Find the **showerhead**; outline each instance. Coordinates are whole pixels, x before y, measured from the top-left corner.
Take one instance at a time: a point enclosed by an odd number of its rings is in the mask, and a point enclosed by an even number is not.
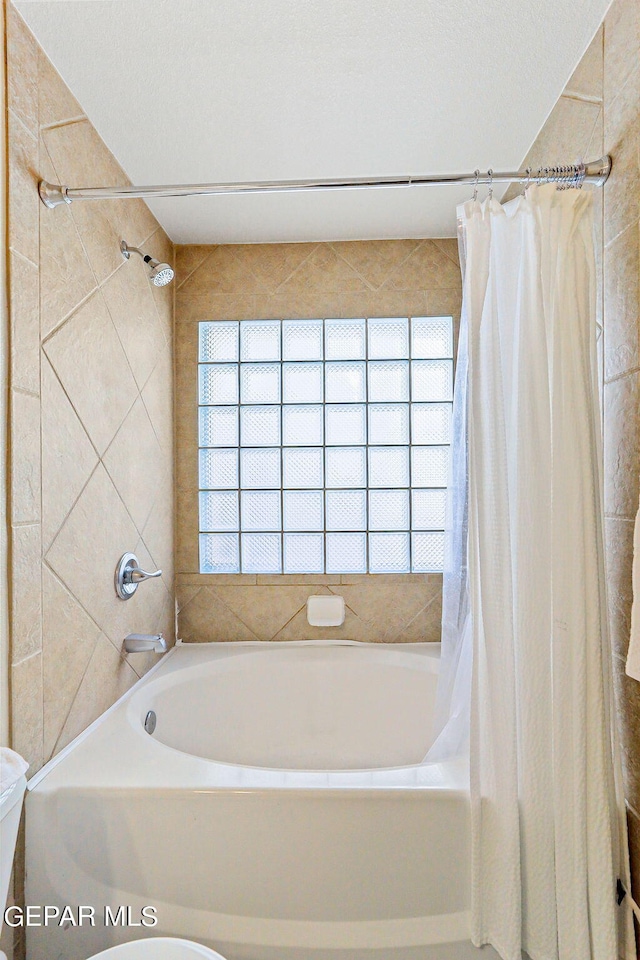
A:
[[[174,277],[174,272],[170,265],[166,263],[159,263],[153,260],[148,261],[151,268],[151,282],[158,287],[164,286],[170,283]]]
[[[170,265],[166,263],[162,263],[135,247],[128,246],[126,241],[122,240],[120,247],[123,257],[128,260],[132,252],[137,253],[148,266],[151,272],[150,277],[151,282],[156,286],[160,287],[166,285],[172,281],[174,277],[174,271]]]

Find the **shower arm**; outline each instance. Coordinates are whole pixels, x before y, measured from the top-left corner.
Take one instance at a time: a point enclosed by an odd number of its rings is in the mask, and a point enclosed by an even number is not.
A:
[[[585,183],[603,187],[611,171],[611,157],[607,155],[595,161],[541,168],[535,171],[529,168],[523,172],[491,172],[482,176],[478,170],[472,174],[421,176],[399,176],[376,179],[364,178],[321,180],[256,181],[250,182],[143,186],[87,187],[75,188],[40,180],[38,187],[41,200],[49,208],[81,200],[145,199],[174,197],[306,192],[321,190],[362,189],[443,185],[447,184],[472,185],[503,183],[555,183],[560,187],[580,187]]]

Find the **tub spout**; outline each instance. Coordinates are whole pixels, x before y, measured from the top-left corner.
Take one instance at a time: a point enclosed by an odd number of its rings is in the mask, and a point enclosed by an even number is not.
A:
[[[151,651],[157,653],[165,653],[167,649],[166,641],[161,634],[149,635],[132,633],[127,636],[124,641],[124,648],[127,653],[144,652]]]

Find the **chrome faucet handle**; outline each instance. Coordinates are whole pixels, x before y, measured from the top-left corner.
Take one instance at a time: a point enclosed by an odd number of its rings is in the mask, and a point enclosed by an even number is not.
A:
[[[147,572],[138,567],[130,567],[125,570],[124,579],[124,583],[139,583],[148,579],[160,577],[162,574],[162,570],[158,570],[154,572]]]
[[[137,589],[140,583],[145,580],[159,577],[162,575],[162,571],[147,572],[141,569],[139,565],[138,559],[133,553],[125,553],[120,559],[115,570],[114,581],[115,590],[118,597],[123,600],[127,600],[131,598]]]

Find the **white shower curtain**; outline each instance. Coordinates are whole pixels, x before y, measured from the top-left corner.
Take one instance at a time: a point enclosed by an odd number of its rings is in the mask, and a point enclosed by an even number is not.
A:
[[[618,960],[616,879],[625,866],[620,855],[620,808],[616,798],[609,701],[610,678],[604,579],[595,316],[595,279],[591,200],[589,192],[533,186],[503,208],[496,200],[470,201],[459,210],[464,232],[464,301],[461,337],[463,372],[468,335],[467,426],[456,421],[454,460],[460,468],[468,443],[468,594],[464,572],[456,584],[449,568],[445,574],[440,735],[427,759],[439,759],[458,750],[470,721],[473,936],[475,945],[492,944],[504,960],[521,960],[523,950],[534,960]],[[463,518],[464,493],[454,488],[453,506]],[[449,537],[449,559],[455,559],[455,538]]]
[[[467,419],[468,397],[468,335],[467,302],[465,297],[462,307],[458,337],[451,435],[451,451],[447,492],[442,614],[441,653],[432,743],[424,762],[435,762],[466,754],[469,748],[470,696],[473,658],[470,607],[468,585],[468,440]],[[463,221],[458,217],[458,246],[463,278],[465,274],[466,254],[465,249],[466,239]]]

